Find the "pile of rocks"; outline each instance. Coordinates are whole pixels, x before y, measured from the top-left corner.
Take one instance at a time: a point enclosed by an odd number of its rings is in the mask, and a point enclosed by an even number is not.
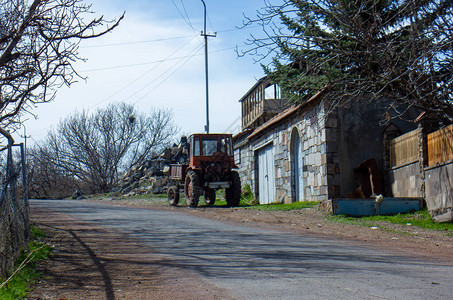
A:
[[[179,145],[174,144],[172,147],[167,148],[159,155],[148,160],[137,166],[132,168],[123,178],[117,191],[128,196],[140,195],[149,193],[160,194],[165,192],[168,184],[169,184],[169,176],[167,174],[171,164],[184,164],[188,162],[188,148],[187,138],[183,136]]]

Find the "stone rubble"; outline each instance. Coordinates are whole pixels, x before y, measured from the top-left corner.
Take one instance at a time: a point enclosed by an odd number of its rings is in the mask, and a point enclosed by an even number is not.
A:
[[[175,144],[171,147],[166,148],[161,154],[145,161],[141,164],[132,168],[129,172],[125,174],[120,182],[119,187],[113,192],[118,192],[128,197],[138,195],[151,193],[156,194],[160,194],[165,193],[170,181],[168,174],[169,174],[170,164],[184,164],[188,163],[188,145],[186,136],[182,136],[179,145]]]

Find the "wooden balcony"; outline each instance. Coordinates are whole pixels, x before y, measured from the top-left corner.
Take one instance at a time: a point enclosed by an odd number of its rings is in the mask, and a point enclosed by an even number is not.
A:
[[[278,86],[271,83],[267,77],[263,77],[246,93],[240,101],[242,109],[242,130],[256,128],[268,120],[288,107],[288,102],[280,97],[280,90]]]

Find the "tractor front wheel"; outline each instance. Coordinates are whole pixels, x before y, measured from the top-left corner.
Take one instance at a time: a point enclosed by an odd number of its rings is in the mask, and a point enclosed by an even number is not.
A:
[[[197,207],[199,199],[200,195],[199,178],[197,174],[193,171],[189,171],[186,176],[185,181],[185,185],[184,189],[186,202],[187,206],[193,207]]]
[[[168,199],[169,204],[173,206],[177,206],[179,202],[180,197],[179,192],[179,188],[176,186],[170,186],[168,189],[167,193]]]
[[[241,184],[239,175],[236,171],[232,171],[230,175],[230,179],[231,183],[230,187],[225,190],[225,196],[227,203],[228,206],[238,206],[240,201],[241,193]]]

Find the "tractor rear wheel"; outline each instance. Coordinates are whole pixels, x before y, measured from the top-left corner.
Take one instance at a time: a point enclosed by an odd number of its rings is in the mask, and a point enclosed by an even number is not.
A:
[[[193,171],[189,171],[186,176],[185,181],[185,185],[184,189],[186,202],[187,206],[193,207],[197,207],[199,199],[200,195],[199,178],[197,174]]]
[[[238,206],[240,201],[241,191],[241,184],[239,174],[235,171],[231,171],[230,176],[231,186],[225,190],[225,196],[227,203],[228,206]]]
[[[168,188],[167,195],[169,204],[173,206],[177,206],[179,202],[180,197],[179,192],[179,188],[176,186],[171,186]]]
[[[205,202],[206,204],[211,206],[214,205],[216,198],[216,194],[214,189],[205,189],[204,194]]]

